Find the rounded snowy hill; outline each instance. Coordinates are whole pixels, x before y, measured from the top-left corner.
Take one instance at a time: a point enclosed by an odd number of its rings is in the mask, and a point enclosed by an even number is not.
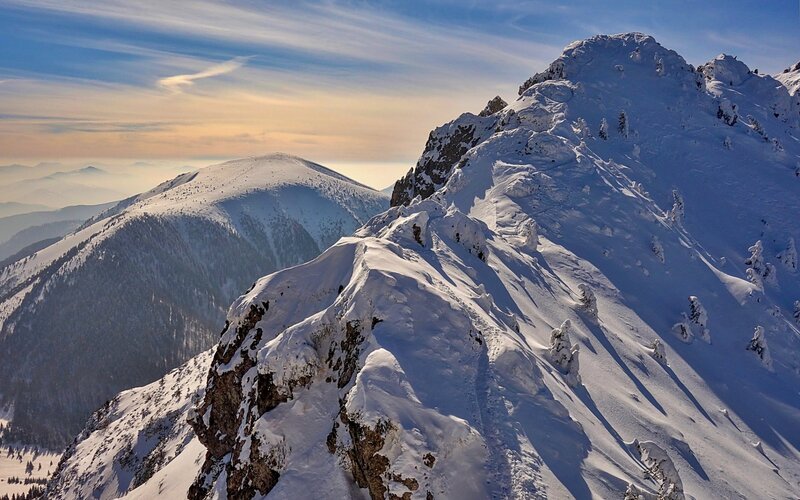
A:
[[[54,446],[65,444],[100,403],[123,389],[154,380],[215,341],[228,303],[260,275],[307,261],[340,238],[351,233],[388,203],[384,195],[312,162],[282,154],[231,161],[184,174],[141,195],[125,200],[54,244],[0,271],[0,398],[14,405],[13,436]]]

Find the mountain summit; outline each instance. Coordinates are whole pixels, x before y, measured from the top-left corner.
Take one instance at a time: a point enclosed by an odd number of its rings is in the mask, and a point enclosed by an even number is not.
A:
[[[260,275],[309,260],[387,206],[383,195],[312,162],[281,154],[226,162],[176,177],[150,191],[117,204],[56,243],[0,270],[0,384],[4,403],[13,405],[12,438],[54,446],[65,445],[98,405],[121,390],[151,381],[215,343],[227,305]]]
[[[795,240],[800,237],[800,123],[793,96],[772,77],[759,75],[727,55],[696,68],[649,36],[635,33],[596,37],[571,44],[554,63],[519,86],[519,99],[506,105],[497,100],[478,115],[467,113],[432,132],[417,166],[394,187],[391,207],[308,263],[264,277],[230,307],[224,332],[210,362],[207,383],[191,392],[197,401],[186,417],[196,436],[179,453],[170,443],[186,438],[186,424],[176,423],[156,447],[131,434],[111,446],[133,450],[138,464],[154,463],[137,486],[120,492],[114,479],[81,465],[94,449],[108,450],[104,428],[127,418],[118,410],[99,412],[62,462],[49,492],[76,494],[88,485],[112,495],[153,494],[163,486],[188,492],[191,499],[283,497],[374,498],[784,498],[796,496],[799,485],[800,287]],[[123,462],[105,452],[115,471]],[[175,407],[190,406],[178,397]]]

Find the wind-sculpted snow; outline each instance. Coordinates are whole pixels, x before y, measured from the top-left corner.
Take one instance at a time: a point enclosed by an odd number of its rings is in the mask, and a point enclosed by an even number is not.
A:
[[[16,439],[59,447],[67,443],[97,406],[121,390],[152,381],[215,343],[228,304],[259,276],[312,259],[341,236],[349,234],[388,204],[384,196],[311,162],[283,155],[232,161],[181,176],[139,196],[124,201],[83,225],[78,231],[0,271],[0,397],[15,408],[11,434]]]
[[[189,492],[190,498],[621,498],[795,498],[800,490],[800,367],[798,317],[800,290],[791,241],[800,237],[799,114],[783,107],[788,95],[772,78],[757,75],[724,57],[698,69],[642,34],[597,37],[570,45],[544,76],[527,81],[517,101],[484,118],[466,115],[434,132],[436,144],[458,144],[436,170],[442,177],[418,191],[413,180],[429,174],[420,165],[394,189],[403,199],[311,262],[267,276],[233,304],[210,370],[205,394],[189,418],[207,455]],[[461,124],[479,119],[493,122],[465,142]],[[439,158],[430,141],[422,158]]]

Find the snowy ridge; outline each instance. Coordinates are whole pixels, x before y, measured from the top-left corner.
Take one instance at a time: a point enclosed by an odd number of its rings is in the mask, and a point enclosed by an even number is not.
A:
[[[180,176],[148,192],[121,202],[59,241],[0,270],[0,378],[4,400],[15,402],[17,411],[12,431],[21,439],[58,447],[77,431],[95,407],[122,389],[152,381],[214,343],[226,306],[258,276],[311,259],[343,235],[349,234],[387,205],[385,196],[316,164],[289,155],[277,154],[223,163]],[[60,367],[74,378],[54,383],[50,369]],[[108,379],[99,378],[85,367],[98,363],[107,367]],[[105,346],[123,342],[128,352],[122,361],[122,353],[108,354]],[[62,384],[71,396],[52,398],[54,384]]]
[[[727,56],[696,68],[646,35],[598,36],[569,46],[551,68],[522,85],[520,99],[483,117],[466,114],[434,132],[418,165],[395,188],[392,207],[312,261],[262,278],[230,307],[227,326],[214,353],[204,396],[188,418],[207,454],[188,493],[190,498],[626,498],[794,498],[800,490],[800,329],[800,293],[795,242],[800,236],[800,126],[787,89]]]

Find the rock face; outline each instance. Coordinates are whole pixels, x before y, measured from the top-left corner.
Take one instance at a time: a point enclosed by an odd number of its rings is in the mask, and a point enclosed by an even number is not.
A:
[[[142,195],[126,200],[86,223],[79,230],[0,271],[0,397],[15,408],[10,438],[55,447],[66,445],[97,406],[123,389],[152,381],[215,343],[226,306],[260,275],[309,260],[340,237],[350,233],[387,205],[384,196],[311,162],[283,155],[229,162],[181,176]]]
[[[396,191],[403,200],[309,262],[262,278],[232,306],[207,379],[206,392],[188,418],[206,452],[189,492],[192,498],[616,498],[793,498],[800,480],[798,446],[800,347],[792,312],[800,291],[796,274],[786,265],[775,266],[776,281],[758,286],[747,280],[746,250],[760,239],[764,265],[773,263],[790,237],[800,238],[797,163],[799,116],[781,107],[789,94],[771,77],[757,75],[726,59],[700,71],[647,35],[635,34],[596,37],[570,45],[543,77],[534,78],[517,101],[488,117],[465,115],[434,132],[420,162]],[[685,342],[671,330],[687,309],[687,297],[700,297],[705,315],[690,311],[684,321],[714,324],[714,342]],[[758,324],[769,340],[770,367],[747,347]],[[444,145],[454,145],[434,181],[424,166],[440,160]],[[731,124],[716,114],[726,99],[740,118]],[[742,78],[718,81],[724,65]],[[597,136],[600,124],[607,123],[605,140]],[[615,126],[624,112],[625,131]],[[765,136],[783,142],[779,150]]]

